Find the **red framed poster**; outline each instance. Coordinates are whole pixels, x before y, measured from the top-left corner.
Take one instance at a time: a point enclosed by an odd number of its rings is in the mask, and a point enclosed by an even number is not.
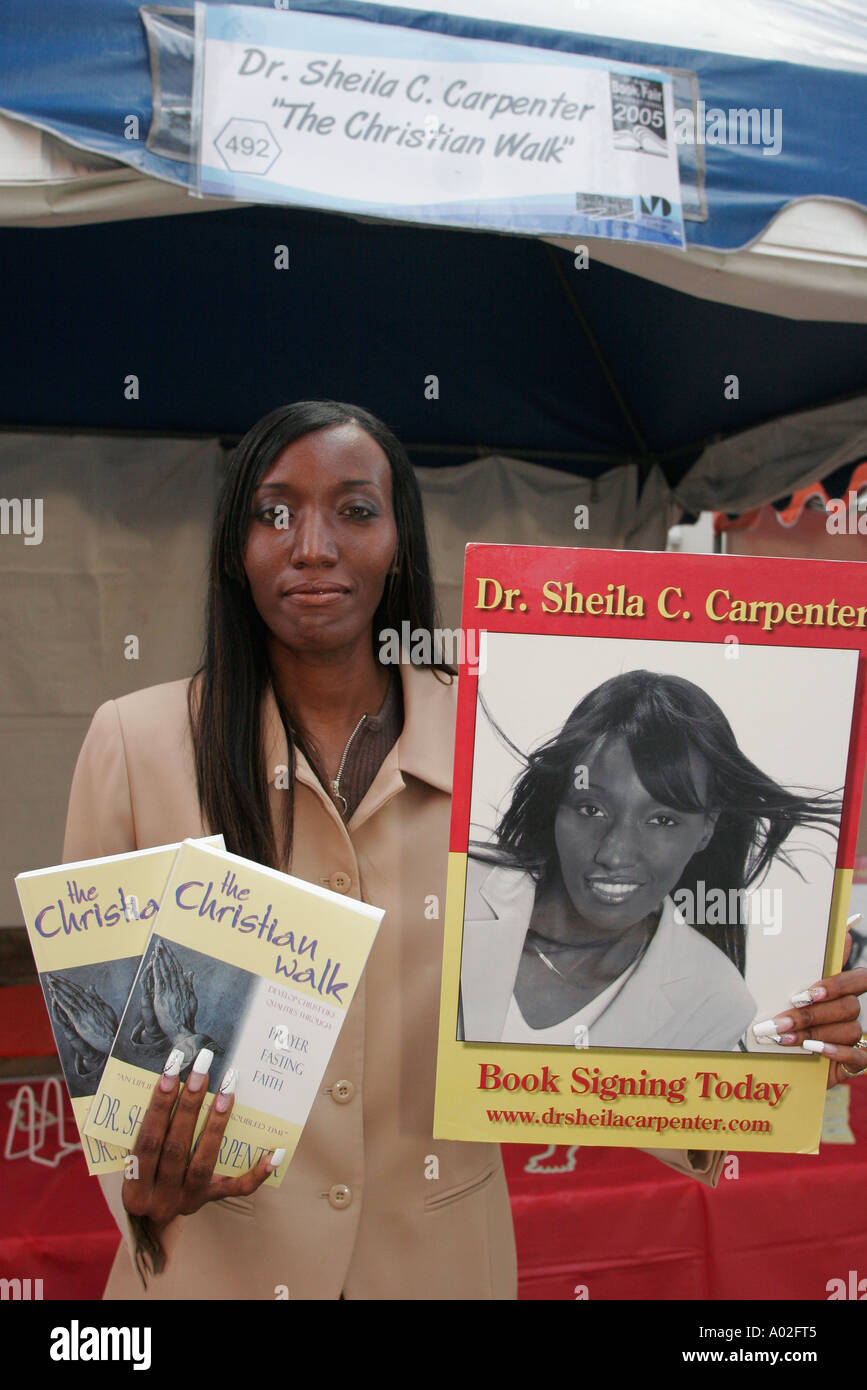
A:
[[[781,1041],[770,1024],[800,991],[841,967],[867,741],[863,710],[867,609],[863,566],[851,563],[471,544],[467,549],[434,1134],[443,1138],[675,1148],[814,1151],[819,1143],[828,1060]]]

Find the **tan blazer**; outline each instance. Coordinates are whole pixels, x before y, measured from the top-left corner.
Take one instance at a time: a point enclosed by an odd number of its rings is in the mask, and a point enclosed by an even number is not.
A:
[[[670,898],[666,898],[656,932],[639,964],[597,1020],[589,1027],[590,1046],[658,1049],[732,1051],[756,1015],[756,1004],[739,971],[719,949],[685,923]],[[468,868],[461,970],[461,995],[465,1038],[469,1041],[501,1041],[537,887],[531,876],[518,870],[471,859]]]
[[[431,1137],[456,688],[428,671],[401,666],[405,708],[405,727],[347,827],[302,755],[297,757],[293,874],[384,907],[386,915],[287,1176],[279,1189],[261,1189],[251,1198],[222,1200],[174,1223],[166,1234],[167,1268],[143,1290],[124,1244],[119,1250],[106,1291],[106,1298],[219,1299],[337,1299],[514,1299],[517,1271],[508,1196],[497,1145],[435,1140]],[[219,830],[203,823],[198,802],[186,701],[187,679],[108,701],[97,710],[79,756],[70,796],[63,856],[65,862],[159,845]],[[263,702],[263,734],[274,824],[279,824],[281,790],[272,781],[287,761],[286,738],[271,690]],[[128,1243],[129,1235],[121,1200],[122,1174],[101,1179],[107,1201]],[[700,1155],[704,1181],[716,1182],[722,1156]],[[658,1155],[686,1171],[693,1171],[685,1155],[670,1151]],[[334,1188],[348,1186],[349,1200],[339,1200]]]

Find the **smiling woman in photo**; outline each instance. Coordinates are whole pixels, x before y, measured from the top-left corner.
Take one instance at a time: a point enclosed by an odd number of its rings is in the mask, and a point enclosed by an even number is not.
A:
[[[734,1049],[755,1017],[755,1003],[745,983],[745,929],[740,909],[744,892],[761,879],[777,856],[792,866],[783,844],[797,827],[813,826],[835,835],[842,804],[832,794],[809,797],[779,785],[742,754],[726,717],[704,689],[680,677],[637,670],[607,680],[576,705],[559,733],[530,755],[491,844],[478,845],[469,865],[462,963],[463,1030],[466,1040],[604,1046],[716,1050]],[[722,891],[736,909],[719,922],[690,926],[672,900],[695,901],[698,884]]]

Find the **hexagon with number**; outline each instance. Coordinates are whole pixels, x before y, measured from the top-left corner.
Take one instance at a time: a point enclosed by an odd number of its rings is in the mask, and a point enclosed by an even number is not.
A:
[[[264,121],[245,118],[231,118],[214,141],[214,145],[229,170],[235,172],[263,175],[269,171],[281,152],[281,147]]]

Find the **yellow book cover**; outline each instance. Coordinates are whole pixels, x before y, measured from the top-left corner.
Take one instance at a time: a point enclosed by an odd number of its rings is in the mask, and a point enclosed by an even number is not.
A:
[[[14,879],[89,1172],[99,1174],[123,1168],[125,1150],[84,1134],[84,1125],[179,847],[177,843],[124,854],[77,862],[21,873]],[[205,840],[216,848],[224,845],[220,835]]]
[[[383,916],[384,911],[237,856],[188,840],[180,848],[84,1130],[102,1143],[132,1150],[156,1081],[172,1048],[182,1051],[181,1080],[185,1082],[200,1047],[212,1049],[214,1058],[198,1124],[200,1133],[222,1078],[231,1067],[235,1074],[235,1101],[214,1172],[234,1177],[253,1167],[263,1154],[284,1147],[286,1160],[267,1181],[279,1186],[291,1160]],[[142,1041],[154,1021],[160,1029],[161,1046],[143,1049]]]
[[[467,547],[434,1128],[436,1138],[502,1142],[812,1152],[819,1146],[829,1060],[802,1048],[798,1031],[779,1031],[792,998],[841,968],[867,745],[867,617],[862,564],[491,545]]]

